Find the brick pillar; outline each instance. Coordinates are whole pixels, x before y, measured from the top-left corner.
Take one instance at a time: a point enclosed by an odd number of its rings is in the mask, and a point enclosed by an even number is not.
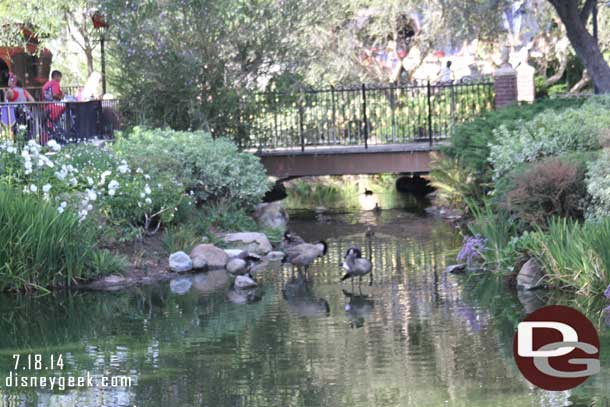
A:
[[[524,60],[517,68],[517,79],[518,101],[533,102],[535,98],[535,84],[534,80],[535,72],[535,68],[531,66]]]
[[[516,103],[518,99],[517,73],[509,63],[505,64],[494,72],[495,105],[496,109],[502,107]]]

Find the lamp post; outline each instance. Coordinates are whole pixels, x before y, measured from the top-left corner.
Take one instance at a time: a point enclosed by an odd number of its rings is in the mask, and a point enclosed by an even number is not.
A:
[[[102,83],[102,93],[106,95],[106,83],[105,60],[105,32],[109,25],[105,21],[105,16],[98,11],[93,13],[92,17],[93,24],[95,29],[100,29],[101,31],[100,45],[101,49],[101,61]]]

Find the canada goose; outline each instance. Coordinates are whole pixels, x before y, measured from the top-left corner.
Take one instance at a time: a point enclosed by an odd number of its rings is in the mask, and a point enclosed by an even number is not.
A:
[[[368,196],[373,195],[373,191],[370,190],[365,188],[364,193],[364,195]]]
[[[352,247],[347,251],[346,255],[345,260],[342,264],[343,268],[347,270],[347,273],[342,277],[341,282],[351,277],[353,286],[353,277],[359,277],[360,285],[362,280],[362,276],[369,274],[370,278],[369,285],[372,285],[373,280],[372,271],[372,264],[369,259],[362,258],[361,251],[358,247]]]
[[[286,256],[283,262],[286,263],[290,263],[294,265],[304,267],[306,271],[310,264],[316,259],[325,255],[327,251],[327,245],[325,241],[321,241],[315,244],[305,243],[299,244],[286,249]]]
[[[305,243],[304,239],[303,239],[299,236],[288,230],[286,230],[284,234],[283,239],[280,246],[281,249],[285,250],[291,247],[301,244]]]
[[[367,230],[365,232],[365,237],[370,239],[371,238],[375,236],[375,232],[374,231],[371,227],[370,224],[368,227],[367,225]]]

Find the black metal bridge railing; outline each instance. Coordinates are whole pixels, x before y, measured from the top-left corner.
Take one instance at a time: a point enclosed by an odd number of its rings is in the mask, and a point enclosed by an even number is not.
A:
[[[251,102],[247,117],[242,117],[242,122],[248,122],[245,129],[246,137],[240,141],[243,148],[254,148],[261,150],[284,148],[299,148],[303,150],[309,146],[343,146],[356,145],[399,144],[421,141],[433,142],[443,140],[450,136],[456,124],[466,121],[494,108],[494,89],[492,80],[484,79],[477,82],[465,83],[370,85],[363,84],[358,86],[337,87],[288,93],[277,92],[256,94],[254,99],[243,103]]]
[[[79,102],[35,102],[13,103],[0,103],[0,137],[13,136],[19,133],[26,139],[32,139],[43,145],[52,139],[62,143],[78,142],[101,138],[112,138],[115,130],[120,129],[119,100],[95,100]]]

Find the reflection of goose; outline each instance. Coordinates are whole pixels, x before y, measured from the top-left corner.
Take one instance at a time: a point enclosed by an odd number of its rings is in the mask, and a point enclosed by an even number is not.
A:
[[[235,304],[247,304],[257,302],[262,299],[262,292],[258,289],[241,289],[235,288],[227,291],[227,297],[229,301]]]
[[[374,237],[375,236],[375,232],[374,231],[369,224],[367,227],[367,230],[365,232],[365,237],[369,239]]]
[[[328,303],[325,299],[316,297],[315,294],[303,276],[299,275],[299,276],[290,278],[283,288],[282,293],[290,311],[300,316],[306,317],[329,316],[330,314],[330,307]]]
[[[359,295],[342,290],[344,296],[348,298],[348,302],[345,306],[345,311],[350,320],[350,324],[352,328],[357,328],[362,327],[366,318],[372,313],[374,306],[374,301],[366,295],[359,294]]]
[[[304,267],[306,271],[310,264],[318,258],[324,256],[327,251],[327,245],[323,240],[314,244],[304,243],[291,247],[286,250],[286,256],[283,263],[290,263],[297,266]]]
[[[369,285],[372,285],[373,280],[372,271],[372,264],[369,259],[362,258],[361,251],[358,247],[353,247],[348,250],[342,266],[348,272],[342,277],[341,282],[351,277],[353,286],[353,278],[358,276],[360,285],[363,277],[362,276],[369,274],[370,278]]]

